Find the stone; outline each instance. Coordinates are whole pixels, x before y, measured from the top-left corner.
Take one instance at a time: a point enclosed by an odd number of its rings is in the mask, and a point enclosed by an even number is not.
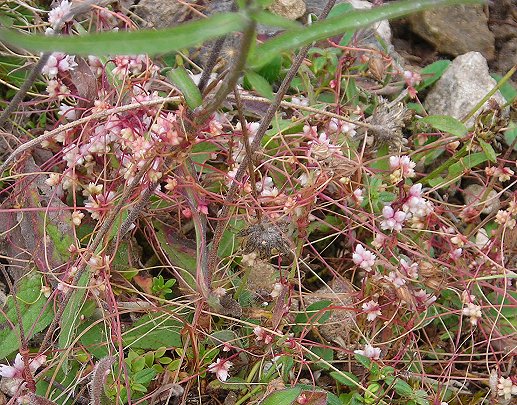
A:
[[[481,99],[485,97],[487,93],[495,87],[496,81],[490,76],[486,59],[478,52],[470,52],[455,58],[442,77],[438,80],[425,99],[424,106],[429,114],[434,115],[449,115],[460,120],[469,113]],[[499,91],[492,96],[501,107],[505,102],[505,100]],[[481,111],[487,107],[488,101],[483,107],[476,112],[475,116],[468,120],[467,126],[471,126],[475,123],[475,118]],[[502,114],[507,114],[509,110],[505,110]]]
[[[306,8],[306,3],[302,0],[276,0],[269,6],[269,10],[273,13],[283,17],[291,20],[295,20],[301,17],[305,14]]]
[[[487,197],[484,200],[483,198],[486,192],[486,187],[478,184],[471,184],[467,186],[463,192],[464,196],[465,205],[480,210],[478,209],[482,208],[481,213],[486,214],[496,213],[500,207],[500,201],[496,190],[491,190]]]
[[[493,60],[495,53],[495,39],[494,35],[488,28],[488,19],[481,6],[474,6],[459,5],[447,7],[438,8],[411,15],[408,18],[412,31],[435,46],[436,50],[441,53],[456,56],[472,51],[478,51],[488,60]]]
[[[135,7],[135,13],[146,22],[145,23],[144,28],[165,28],[174,26],[184,21],[191,9],[184,3],[193,3],[195,0],[185,0],[181,2],[174,0],[141,0]]]

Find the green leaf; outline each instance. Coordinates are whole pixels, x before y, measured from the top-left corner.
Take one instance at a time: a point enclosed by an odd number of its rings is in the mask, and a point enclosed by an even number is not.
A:
[[[367,369],[369,369],[372,363],[371,359],[367,357],[357,353],[355,353],[354,356],[357,361],[364,367]]]
[[[446,181],[448,181],[454,178],[461,176],[465,171],[470,169],[478,165],[487,161],[488,159],[487,155],[483,152],[479,152],[467,156],[461,159],[456,163],[452,164],[449,169],[448,175]]]
[[[271,100],[274,97],[272,87],[266,79],[260,75],[252,71],[248,71],[245,76],[245,80],[247,80],[254,90],[255,90],[262,96],[267,98]]]
[[[314,303],[308,306],[304,312],[298,314],[295,319],[296,324],[301,324],[316,323],[321,324],[327,321],[331,314],[331,310],[324,311],[324,309],[331,305],[332,301],[328,300],[323,300]]]
[[[340,3],[335,5],[331,10],[328,17],[329,18],[337,17],[345,14],[355,9],[350,3],[344,3]],[[355,31],[349,31],[345,32],[339,43],[339,45],[343,46],[347,46],[353,37]]]
[[[511,103],[517,96],[517,89],[511,84],[512,83],[508,81],[503,84],[503,85],[499,90],[508,103]],[[503,78],[502,76],[495,74],[491,74],[492,77],[498,82],[502,80]]]
[[[281,69],[282,65],[282,56],[278,55],[272,59],[269,63],[261,67],[257,72],[261,76],[265,78],[268,82],[272,84],[280,78]]]
[[[89,281],[89,274],[86,270],[76,284],[80,288],[75,288],[69,301],[63,313],[61,320],[61,326],[58,341],[58,347],[63,350],[66,350],[70,345],[72,341],[75,337],[80,317],[78,316],[85,302],[86,287]],[[63,362],[63,370],[68,371],[68,357],[67,353],[64,353]]]
[[[354,388],[358,386],[360,384],[360,380],[353,374],[349,372],[342,371],[340,372],[330,372],[330,375],[338,382],[343,385]]]
[[[202,95],[199,89],[196,85],[183,66],[178,67],[178,68],[171,70],[167,73],[172,82],[182,93],[188,105],[192,110],[196,108],[202,104]]]
[[[434,128],[440,131],[446,132],[456,136],[460,137],[464,136],[467,132],[467,128],[463,123],[456,119],[451,116],[441,115],[433,115],[422,118],[420,121],[426,123],[430,125]]]
[[[125,345],[134,349],[138,348],[156,350],[162,347],[181,347],[182,344],[180,331],[182,330],[183,324],[165,312],[161,314],[151,314],[145,315],[137,321],[129,331],[123,334],[123,340]]]
[[[314,362],[313,366],[315,370],[316,369],[321,369],[328,370],[330,367],[326,363],[332,364],[334,357],[334,353],[333,349],[321,347],[313,346],[308,348],[311,350],[307,354],[307,358]]]
[[[495,163],[497,162],[497,155],[492,146],[483,140],[482,139],[478,139],[478,141],[485,154],[489,160]]]
[[[388,377],[384,380],[390,385],[394,384],[393,385],[395,392],[399,395],[403,397],[412,397],[414,393],[414,391],[412,387],[407,383],[399,378],[395,377]],[[395,381],[395,383],[392,382]]]
[[[176,267],[181,276],[180,282],[184,288],[186,284],[194,290],[196,290],[196,278],[197,256],[195,243],[189,240],[185,239],[171,227],[164,224],[158,221],[154,221],[153,224],[156,230],[156,236],[161,248],[166,256],[166,261],[171,265]]]
[[[412,0],[405,0],[366,10],[357,10],[351,11],[345,15],[338,16],[325,20],[316,22],[310,26],[289,31],[274,38],[258,46],[254,53],[250,56],[249,63],[251,67],[258,67],[268,62],[274,56],[284,51],[293,50],[307,44],[333,36],[339,35],[345,32],[365,27],[382,20],[400,17],[413,12],[416,12],[443,5],[448,5],[464,3],[471,3],[469,4],[481,3],[481,0],[423,0],[416,2]]]
[[[40,332],[50,324],[54,315],[52,309],[52,305],[47,305],[47,300],[41,291],[43,285],[42,276],[36,272],[32,272],[20,279],[17,286],[17,296],[22,318],[23,328],[27,339],[30,339],[35,334]],[[8,356],[19,349],[20,345],[19,332],[19,325],[17,321],[16,310],[14,304],[13,297],[9,296],[4,306],[0,312],[0,358],[4,358]],[[14,323],[14,329],[10,326]]]
[[[109,355],[108,346],[108,337],[106,331],[106,327],[103,322],[98,323],[90,328],[90,322],[80,324],[78,330],[78,334],[81,335],[80,341],[81,343],[87,351],[89,353],[99,360]]]
[[[302,390],[300,387],[296,387],[287,389],[274,392],[266,397],[261,403],[261,405],[289,405],[293,403],[297,399],[300,394]]]
[[[430,86],[436,82],[443,74],[447,69],[452,62],[448,60],[439,60],[427,66],[420,71],[420,74],[422,78],[422,82],[415,87],[419,91]]]
[[[164,53],[173,52],[198,45],[208,40],[220,37],[231,32],[243,30],[247,23],[247,19],[242,13],[218,13],[208,18],[192,22],[185,23],[175,27],[161,30],[145,30],[130,32],[107,32],[90,34],[79,36],[62,35],[57,36],[31,35],[22,34],[8,29],[0,29],[0,40],[27,50],[36,51],[59,51],[71,54],[82,55],[96,55],[147,54],[151,56]]]
[[[511,145],[517,137],[517,126],[515,122],[510,122],[507,129],[504,134],[505,142],[506,140],[507,145]],[[517,143],[516,143],[513,148],[516,152],[517,150]]]

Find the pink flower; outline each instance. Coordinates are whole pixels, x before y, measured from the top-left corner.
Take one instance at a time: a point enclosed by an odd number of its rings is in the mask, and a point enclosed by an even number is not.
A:
[[[405,284],[407,284],[406,283],[405,279],[401,277],[400,273],[399,273],[395,271],[391,271],[386,278],[386,280],[391,281],[389,282],[393,283],[396,288],[399,288]]]
[[[229,375],[229,370],[233,365],[233,363],[227,360],[222,359],[218,358],[215,363],[210,364],[208,368],[208,372],[215,373],[217,378],[221,381],[224,382],[228,379]]]
[[[419,73],[410,71],[406,69],[403,73],[403,76],[406,83],[409,87],[413,87],[418,84],[419,84],[422,79],[421,75]]]
[[[182,138],[177,130],[178,123],[177,122],[177,116],[172,113],[168,113],[167,116],[157,116],[156,123],[152,125],[151,130],[159,136],[162,140],[167,142],[174,146],[180,145]]]
[[[369,344],[364,345],[364,350],[355,350],[354,353],[359,354],[372,359],[377,360],[379,359],[381,354],[381,350],[380,348],[376,348]]]
[[[406,178],[410,178],[415,176],[414,168],[416,165],[416,163],[412,161],[408,156],[392,156],[389,158],[390,168],[393,170],[399,170],[402,177]]]
[[[422,289],[418,290],[420,291],[413,292],[415,293],[413,294],[416,299],[418,304],[427,307],[429,306],[436,301],[436,297],[434,295],[426,293],[426,291]]]
[[[368,321],[372,321],[376,319],[376,317],[381,315],[381,312],[380,307],[378,303],[372,300],[362,304],[362,308],[365,313],[367,313],[367,319]]]
[[[382,230],[402,231],[402,226],[406,218],[406,213],[400,210],[395,212],[392,207],[388,205],[383,208],[382,212],[385,219],[380,224]]]
[[[24,362],[22,356],[18,353],[15,358],[13,366],[5,365],[0,365],[0,375],[5,379],[11,379],[10,384],[8,384],[9,390],[8,394],[12,396],[16,394],[20,387],[24,382]],[[33,374],[39,367],[45,363],[46,359],[46,355],[39,355],[29,360],[29,369]]]
[[[406,201],[403,205],[402,208],[404,212],[409,213],[421,219],[431,213],[433,208],[432,203],[428,201],[424,198],[421,195],[422,184],[418,183],[412,186],[409,190],[409,195]]]
[[[352,257],[354,263],[367,271],[371,271],[372,267],[375,263],[377,256],[371,252],[363,247],[362,245],[358,244],[356,247]]]
[[[258,326],[256,326],[253,331],[256,336],[256,340],[259,341],[263,340],[265,344],[267,344],[271,343],[273,339],[271,335],[265,331],[262,327]]]
[[[403,274],[409,278],[414,280],[418,279],[418,263],[415,263],[409,264],[405,259],[401,258],[400,261],[400,265],[402,274]]]

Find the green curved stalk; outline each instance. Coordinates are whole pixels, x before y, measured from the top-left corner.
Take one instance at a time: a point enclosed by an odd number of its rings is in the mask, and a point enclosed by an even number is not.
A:
[[[90,34],[79,36],[60,36],[28,35],[0,27],[0,41],[31,51],[43,51],[47,52],[58,51],[79,55],[109,55],[132,54],[146,54],[151,56],[164,53],[177,51],[200,44],[207,40],[223,36],[231,32],[242,31],[246,26],[248,19],[242,13],[221,13],[202,20],[182,24],[176,27],[160,30],[145,30],[129,32],[109,32]]]

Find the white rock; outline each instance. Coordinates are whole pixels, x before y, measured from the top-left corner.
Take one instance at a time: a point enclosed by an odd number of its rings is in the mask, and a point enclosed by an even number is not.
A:
[[[486,59],[478,52],[469,52],[454,59],[454,60],[444,74],[436,83],[426,98],[424,105],[427,111],[431,115],[449,115],[460,120],[466,116],[487,93],[495,87],[496,81],[490,76]],[[467,121],[467,126],[471,126],[475,123],[475,118],[481,111],[487,107],[487,102],[483,107],[476,112],[476,115]],[[493,96],[500,106],[505,103],[505,100],[499,91]]]

